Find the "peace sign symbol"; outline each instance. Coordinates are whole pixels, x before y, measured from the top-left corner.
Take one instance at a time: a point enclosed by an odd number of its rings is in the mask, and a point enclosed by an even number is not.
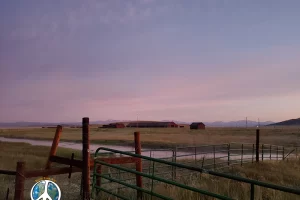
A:
[[[30,195],[31,195],[31,200],[60,200],[61,196],[61,192],[60,189],[56,183],[50,180],[43,180],[38,182],[32,187]],[[49,192],[54,192],[54,197],[49,195]],[[44,191],[39,191],[42,190]]]

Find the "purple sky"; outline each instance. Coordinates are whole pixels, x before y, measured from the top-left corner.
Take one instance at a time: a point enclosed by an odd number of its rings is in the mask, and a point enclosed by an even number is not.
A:
[[[0,122],[29,121],[57,122],[80,121],[82,117],[88,116],[92,121],[109,119],[134,120],[138,116],[140,120],[223,121],[246,119],[246,115],[250,120],[277,121],[299,117],[300,103],[300,21],[300,0],[255,0],[251,1],[229,0],[101,0],[62,0],[58,1],[40,0],[29,0],[23,1],[5,0],[0,3]]]

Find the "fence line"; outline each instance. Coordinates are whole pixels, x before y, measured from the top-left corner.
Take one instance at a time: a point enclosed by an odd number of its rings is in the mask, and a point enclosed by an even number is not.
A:
[[[94,169],[95,171],[97,165],[107,166],[108,167],[117,170],[137,175],[148,178],[153,182],[153,180],[169,184],[198,193],[220,199],[231,199],[231,198],[214,193],[202,190],[178,183],[176,180],[169,180],[168,178],[160,177],[158,173],[153,174],[154,168],[154,163],[160,164],[164,164],[171,168],[173,167],[185,170],[189,170],[193,172],[203,173],[236,181],[245,183],[250,184],[250,199],[253,200],[254,198],[254,186],[258,186],[272,189],[290,193],[300,195],[300,190],[268,183],[262,182],[241,177],[219,172],[208,170],[202,168],[160,159],[153,158],[145,156],[138,154],[129,153],[107,148],[98,148],[95,154],[95,164]],[[129,168],[117,165],[110,164],[97,159],[98,151],[110,151],[115,153],[142,159],[151,163],[152,161],[153,165],[152,173],[146,173],[152,170],[140,172]],[[106,173],[100,174],[94,171],[92,191],[93,195],[95,191],[100,190],[105,192],[110,190],[106,188],[105,189],[103,184],[97,186],[95,181],[97,177],[109,180],[109,183],[116,183],[136,190],[142,192],[161,198],[158,196],[159,194],[153,192],[153,188],[147,190],[144,188],[137,187],[127,182],[131,179],[121,180],[116,178],[112,178],[113,176]],[[115,194],[111,191],[109,191],[111,195]],[[171,199],[164,196],[165,197],[161,199]],[[121,195],[122,199],[127,199]]]
[[[200,168],[205,170],[225,172],[226,170],[235,165],[239,165],[243,166],[245,164],[254,162],[255,152],[256,147],[255,144],[243,143],[245,144],[235,143],[229,143],[230,144],[196,146],[182,147],[177,147],[173,149],[165,149],[147,150],[143,151],[144,154],[148,154],[150,158],[154,158],[155,152],[160,152],[162,151],[168,153],[170,156],[161,157],[158,159]],[[142,172],[149,173],[155,170],[161,171],[154,173],[165,179],[174,181],[178,178],[190,175],[191,173],[173,166],[155,166],[151,166],[151,161],[143,160]],[[297,155],[292,153],[295,152],[297,147],[295,147],[289,151],[285,151],[279,148],[283,146],[268,145],[261,144],[260,152],[258,159],[262,161],[267,160],[276,160],[278,159],[283,160]],[[106,176],[116,176],[120,177],[128,173],[119,169],[117,171],[104,174]],[[128,182],[134,182],[136,178],[135,177],[131,177],[121,180]],[[116,157],[121,156],[127,156],[123,154],[114,152],[112,155]],[[102,183],[102,185],[111,183],[111,180],[105,179]],[[120,186],[115,188],[119,190],[127,187]],[[151,185],[151,179],[149,182],[145,182],[144,185]],[[271,154],[273,149],[275,156]],[[126,152],[130,154],[134,152]],[[280,158],[276,156],[280,154]],[[202,147],[202,151],[200,151]],[[283,153],[276,153],[281,152]]]

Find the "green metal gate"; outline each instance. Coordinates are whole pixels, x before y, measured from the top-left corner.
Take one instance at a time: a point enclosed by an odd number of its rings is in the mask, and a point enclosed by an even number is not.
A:
[[[206,170],[202,168],[174,162],[174,158],[166,159],[158,159],[137,154],[102,147],[97,149],[94,155],[94,167],[92,187],[92,193],[93,199],[108,199],[112,196],[118,199],[122,199],[126,200],[133,199],[163,199],[167,200],[174,199],[179,199],[179,196],[165,195],[163,191],[167,188],[172,190],[175,195],[177,190],[181,190],[183,195],[188,194],[194,199],[238,199],[235,197],[229,197],[226,195],[201,189],[191,183],[191,180],[197,180],[204,176],[208,176],[212,178],[218,177],[248,185],[245,190],[245,193],[249,193],[247,198],[254,200],[257,186],[285,192],[297,195],[300,195],[300,190],[282,186],[267,183],[249,179],[215,171]],[[111,164],[98,159],[103,151],[113,153],[117,157],[130,157],[142,160],[142,171],[136,171],[133,164]],[[142,177],[143,183],[142,187],[137,186],[137,177]],[[103,167],[101,173],[96,171],[99,166]],[[183,174],[185,174],[181,177],[178,177]]]

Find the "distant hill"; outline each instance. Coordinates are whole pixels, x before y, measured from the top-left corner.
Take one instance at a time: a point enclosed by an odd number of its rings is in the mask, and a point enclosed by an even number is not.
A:
[[[269,124],[269,126],[300,126],[300,118],[296,119],[294,119],[286,120],[281,122]]]
[[[0,121],[0,127],[4,128],[25,127],[45,127],[61,125],[64,126],[77,126],[82,124],[82,122],[78,122],[60,123],[61,122],[56,123],[38,122],[15,122],[1,123]],[[110,120],[112,121],[106,120],[108,121],[98,121],[90,122],[90,124],[104,124],[118,122],[120,121],[116,120]]]
[[[23,127],[36,127],[51,126],[55,126],[59,124],[63,126],[76,126],[81,125],[81,122],[56,123],[36,122],[21,122],[1,123],[0,121],[0,127],[4,128]],[[245,120],[241,120],[239,121],[235,121],[225,122],[221,121],[209,122],[202,122],[208,127],[244,127],[246,126],[246,122]],[[91,121],[90,124],[106,124],[118,122],[122,122],[126,124],[130,122],[136,122],[136,119],[135,121],[131,120],[119,120],[107,119],[109,120],[97,121]],[[255,121],[249,121],[248,119],[247,125],[248,123],[248,127],[253,127],[257,126],[257,122]],[[174,122],[178,124],[187,125],[191,124],[193,122],[189,122],[179,121],[173,120],[173,123]],[[264,122],[260,122],[260,125],[263,126],[267,125],[274,124],[274,122],[268,121]],[[172,120],[161,120],[164,122],[168,121],[172,121]],[[298,126],[300,122],[300,119],[295,119],[298,120]],[[292,124],[294,125],[294,121]],[[147,121],[142,121],[145,122]]]
[[[209,127],[246,127],[246,120],[241,120],[237,121],[233,121],[225,122],[221,121],[211,122],[204,122],[205,125]],[[258,122],[256,121],[252,121],[248,120],[247,123],[247,127],[256,127],[258,124]],[[269,125],[270,124],[275,123],[271,121],[266,121],[264,122],[259,122],[260,127],[261,126]]]
[[[5,123],[1,123],[0,121],[0,127],[6,128],[7,127],[35,127],[50,126],[54,126],[58,124],[55,123],[51,123],[35,122],[17,122]]]

